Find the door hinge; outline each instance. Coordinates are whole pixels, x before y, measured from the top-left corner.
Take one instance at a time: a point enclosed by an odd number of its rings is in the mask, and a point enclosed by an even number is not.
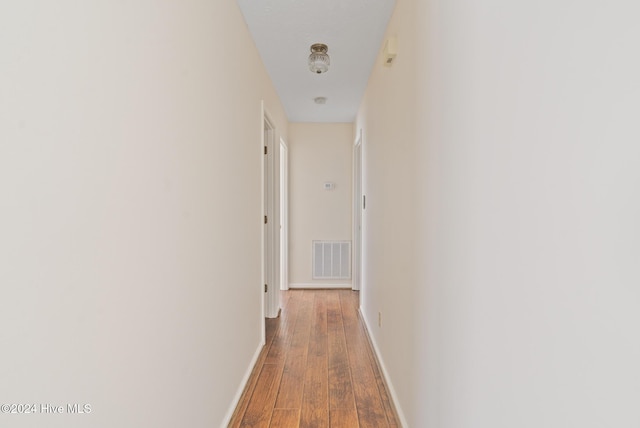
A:
[[[264,224],[267,224],[268,220],[267,216],[265,214],[264,219]]]
[[[268,151],[268,150],[267,146],[264,146],[264,154],[267,155]]]
[[[268,290],[268,286],[266,283],[264,286],[264,292],[266,293]]]
[[[366,209],[366,197],[367,196],[363,195],[363,210]]]

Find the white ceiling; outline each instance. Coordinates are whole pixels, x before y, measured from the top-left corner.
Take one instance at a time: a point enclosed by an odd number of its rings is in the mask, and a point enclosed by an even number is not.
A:
[[[372,68],[383,39],[385,30],[396,0],[237,0],[254,41],[291,122],[350,122],[354,120]],[[323,43],[327,45],[331,64],[328,72],[320,75],[310,72],[307,63],[312,43]],[[326,105],[314,104],[314,97],[327,97]]]

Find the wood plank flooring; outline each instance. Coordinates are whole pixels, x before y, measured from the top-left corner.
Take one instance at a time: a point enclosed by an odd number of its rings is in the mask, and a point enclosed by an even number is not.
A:
[[[259,358],[229,425],[233,428],[248,427],[311,427],[316,428],[399,427],[393,406],[373,352],[363,323],[358,314],[358,293],[350,290],[290,290],[283,293],[281,318],[267,320],[267,342]]]

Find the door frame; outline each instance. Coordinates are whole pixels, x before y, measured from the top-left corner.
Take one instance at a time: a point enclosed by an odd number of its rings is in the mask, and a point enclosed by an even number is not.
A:
[[[288,269],[288,193],[288,147],[284,140],[280,137],[280,163],[279,167],[280,173],[280,217],[280,279],[280,290],[289,290]]]
[[[363,281],[362,282],[363,251],[362,247],[364,198],[363,193],[363,133],[361,128],[354,143],[353,150],[353,222],[352,238],[353,240],[352,265],[353,269],[352,290],[361,290]]]
[[[280,305],[279,283],[279,233],[276,233],[276,227],[279,223],[278,219],[279,209],[278,198],[279,184],[278,156],[274,156],[275,143],[277,139],[277,131],[271,116],[266,109],[262,100],[261,105],[261,139],[260,146],[262,179],[261,218],[263,226],[262,240],[262,279],[260,287],[263,298],[262,313],[263,311],[263,335],[265,335],[266,322],[264,322],[264,318],[275,318],[279,315]]]

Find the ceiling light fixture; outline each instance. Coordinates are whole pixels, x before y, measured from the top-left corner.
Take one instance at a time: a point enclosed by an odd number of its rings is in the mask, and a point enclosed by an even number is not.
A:
[[[327,99],[326,97],[317,97],[313,99],[316,104],[322,105],[326,103]]]
[[[310,46],[311,53],[308,60],[309,70],[315,73],[319,74],[327,72],[329,68],[330,63],[330,59],[327,53],[328,49],[327,45],[318,43]]]

